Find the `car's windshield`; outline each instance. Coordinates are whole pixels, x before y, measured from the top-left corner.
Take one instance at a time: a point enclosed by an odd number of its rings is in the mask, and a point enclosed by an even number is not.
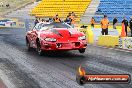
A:
[[[66,28],[68,29],[73,28],[71,26],[65,23],[54,23],[48,24],[42,23],[38,23],[35,27],[36,30],[44,30],[56,28]]]
[[[71,26],[65,23],[52,23],[50,24],[45,24],[45,27],[54,28],[73,28]]]

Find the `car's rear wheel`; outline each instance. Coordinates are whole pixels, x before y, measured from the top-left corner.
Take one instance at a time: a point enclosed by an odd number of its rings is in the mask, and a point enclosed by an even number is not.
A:
[[[30,51],[32,50],[32,47],[31,49],[30,44],[28,40],[26,40],[27,50]]]
[[[84,53],[85,51],[85,49],[79,49],[80,54],[81,53]]]
[[[37,51],[40,57],[41,56],[43,55],[43,51],[42,51],[40,43],[38,43],[37,46]]]

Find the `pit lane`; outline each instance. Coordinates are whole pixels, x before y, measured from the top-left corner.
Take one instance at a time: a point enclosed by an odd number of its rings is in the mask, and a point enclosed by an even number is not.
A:
[[[113,73],[118,74],[123,73],[132,75],[132,53],[130,53],[124,52],[101,48],[90,45],[88,47],[85,53],[86,54],[81,54],[77,51],[62,52],[50,53],[40,57],[35,51],[29,52],[28,53],[26,48],[25,41],[25,34],[26,30],[24,29],[15,29],[7,28],[5,29],[0,29],[0,70],[7,76],[9,81],[13,85],[17,88],[130,88],[132,87],[132,83],[128,84],[89,84],[82,86],[78,85],[76,82],[76,70],[78,66],[83,65],[87,66],[87,72],[90,73],[96,74],[101,73],[109,73],[107,74]],[[9,84],[5,83],[8,88]]]

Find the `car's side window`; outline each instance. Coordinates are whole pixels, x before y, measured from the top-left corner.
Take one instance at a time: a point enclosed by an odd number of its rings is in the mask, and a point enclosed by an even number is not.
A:
[[[32,29],[35,30],[37,29],[36,26]]]
[[[39,31],[42,27],[42,24],[39,24],[38,29]]]
[[[44,26],[43,23],[39,23],[41,24],[36,25],[35,29],[38,30],[39,30]]]
[[[40,30],[41,28],[41,24],[37,24],[33,29],[34,30]]]
[[[34,26],[33,30],[37,30],[38,28],[38,24],[35,26]]]

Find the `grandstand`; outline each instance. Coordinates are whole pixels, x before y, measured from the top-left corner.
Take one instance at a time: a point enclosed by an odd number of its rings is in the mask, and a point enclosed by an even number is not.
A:
[[[115,15],[117,17],[119,22],[121,22],[124,15],[125,16],[126,16],[128,20],[132,14],[132,1],[130,0],[97,0],[42,0],[39,2],[35,2],[31,5],[28,5],[22,9],[16,10],[18,11],[14,11],[5,16],[10,17],[27,18],[25,19],[29,18],[34,19],[35,15],[37,17],[43,18],[47,18],[55,16],[55,14],[59,14],[59,17],[64,18],[66,17],[69,12],[75,12],[77,16],[77,21],[79,21],[84,24],[89,24],[91,17],[94,17],[98,23],[99,23],[101,19],[102,19],[104,14],[108,15],[108,19],[109,19],[111,23]],[[30,12],[30,17],[29,15]]]
[[[96,21],[99,22],[103,16],[104,15],[106,14],[106,16],[107,14],[109,19],[112,23],[112,21],[115,15],[117,17],[119,22],[121,22],[123,18],[123,16],[126,16],[127,19],[130,19],[130,17],[132,14],[132,0],[100,0],[100,3],[94,17],[95,17]]]
[[[47,17],[52,17],[56,14],[60,15],[59,16],[59,17],[64,18],[68,15],[69,12],[75,12],[77,16],[77,21],[80,21],[80,17],[83,15],[84,15],[85,12],[91,1],[92,0],[41,0],[43,1],[39,4],[32,10],[31,15],[38,17],[41,17],[39,18],[44,17],[42,18]]]

